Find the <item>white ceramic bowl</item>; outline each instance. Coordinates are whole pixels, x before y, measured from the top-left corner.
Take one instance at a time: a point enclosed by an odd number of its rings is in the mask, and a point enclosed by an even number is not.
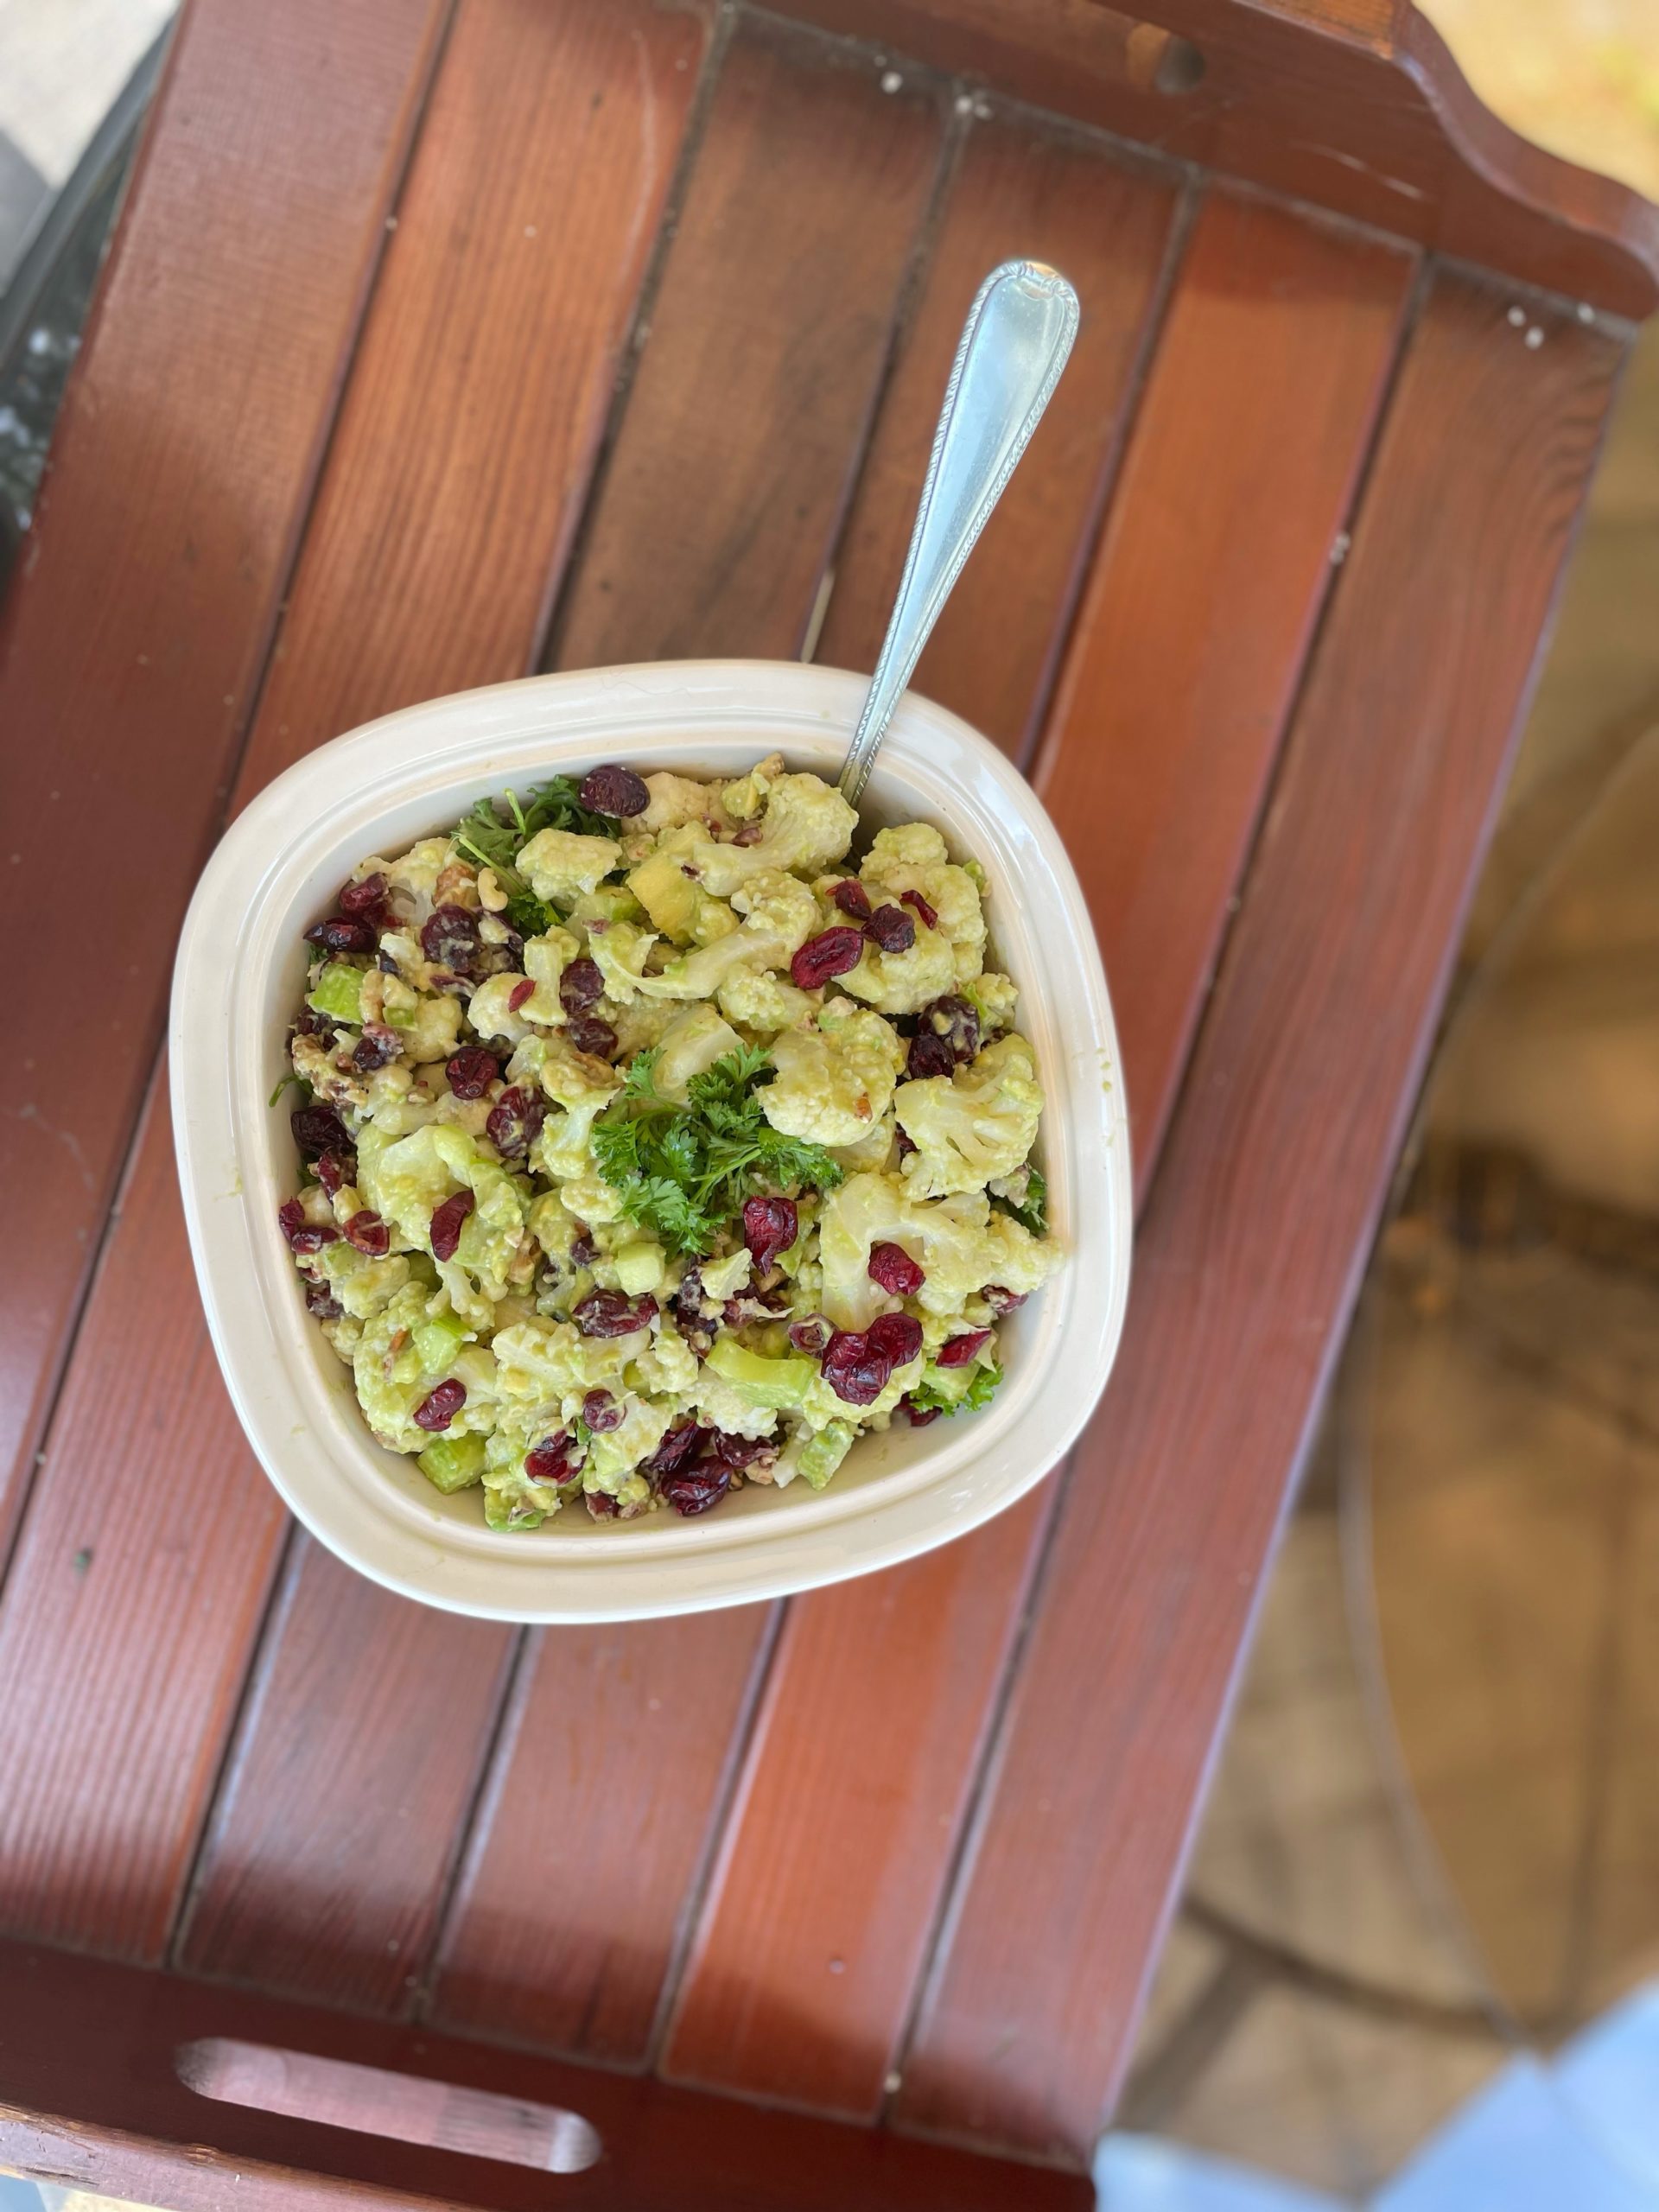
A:
[[[1013,1503],[1058,1464],[1103,1389],[1120,1334],[1130,1266],[1131,1195],[1127,1124],[1110,1006],[1084,901],[1055,829],[1003,755],[956,716],[912,695],[902,702],[862,803],[866,821],[928,820],[988,869],[995,949],[1021,990],[1020,1027],[1033,1042],[1048,1100],[1039,1146],[1068,1266],[1001,1329],[1006,1380],[987,1410],[861,1440],[826,1491],[747,1485],[705,1518],[658,1513],[619,1525],[568,1510],[532,1535],[490,1532],[472,1495],[440,1497],[410,1461],[374,1444],[342,1367],[308,1316],[276,1217],[296,1177],[287,1109],[267,1102],[286,1068],[285,1033],[303,988],[303,932],[363,855],[392,854],[457,818],[477,797],[607,760],[729,775],[777,747],[792,767],[837,773],[866,679],[800,664],[666,663],[530,679],[431,702],[390,715],[314,752],[269,786],[235,821],[207,867],[187,918],[176,964],[170,1026],[173,1109],[183,1200],[207,1319],[234,1405],[255,1450],[289,1508],[339,1557],[394,1591],[458,1612],[526,1622],[617,1619],[683,1612],[796,1592],[894,1564],[973,1529]]]

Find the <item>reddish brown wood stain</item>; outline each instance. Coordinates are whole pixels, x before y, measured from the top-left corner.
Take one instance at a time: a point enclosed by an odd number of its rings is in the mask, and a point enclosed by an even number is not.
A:
[[[171,2069],[181,2037],[233,2033],[580,2107],[607,2137],[607,2160],[557,2190],[593,2208],[1078,2202],[1084,2183],[507,2051],[496,2037],[643,2064],[658,2029],[677,2076],[870,2120],[898,2063],[897,2125],[1079,2161],[1111,2098],[1286,1491],[1374,1220],[1624,334],[1526,300],[1535,348],[1507,320],[1513,286],[1435,270],[1363,487],[1347,564],[1332,568],[1401,343],[1415,251],[1198,176],[1183,239],[1172,152],[1605,304],[1652,300],[1659,218],[1618,189],[1515,146],[1447,73],[1421,18],[1390,0],[1158,0],[1209,66],[1191,93],[1160,92],[1144,24],[1082,0],[780,0],[882,41],[880,54],[738,8],[710,72],[713,0],[362,0],[349,10],[192,0],[0,634],[9,818],[30,825],[4,887],[35,948],[13,984],[29,1082],[0,1120],[11,1246],[0,1445],[29,1465],[124,1147],[137,1143],[0,1606],[0,1929],[193,1969],[392,2014],[423,1997],[475,2043],[78,1961],[9,1955],[30,2032],[0,2035],[0,2102],[79,2120],[0,2119],[0,2153],[134,2197],[221,2205],[544,2202],[547,2176],[201,2100]],[[1010,252],[1052,257],[1080,283],[1086,322],[1069,378],[936,636],[920,680],[1020,755],[1040,728],[1039,783],[1084,874],[1115,984],[1148,1214],[1121,1375],[1070,1476],[975,1538],[886,1576],[766,1611],[533,1637],[499,1736],[513,1632],[407,1607],[301,1544],[259,1638],[283,1521],[238,1437],[196,1311],[161,1109],[139,1111],[175,925],[258,696],[235,804],[312,744],[404,700],[503,676],[552,660],[798,651],[834,561],[821,658],[867,665],[878,643],[945,362],[978,276]],[[912,54],[1154,143],[1149,157],[930,75]],[[81,896],[65,904],[54,820],[73,804]]]
[[[1076,1460],[990,1802],[940,1976],[918,2029],[899,2109],[902,2121],[1076,2158],[1093,2140],[1122,2074],[1146,1976],[1292,1472],[1344,1323],[1430,1033],[1465,899],[1610,399],[1618,344],[1538,306],[1539,350],[1507,323],[1502,289],[1440,275],[1406,365],[1152,1204],[1116,1380]]]
[[[151,1070],[168,971],[189,886],[217,819],[297,531],[443,8],[440,0],[368,0],[347,11],[318,0],[274,11],[256,0],[222,0],[191,10],[181,29],[84,351],[59,423],[30,542],[8,589],[0,639],[6,856],[0,871],[6,942],[33,941],[41,913],[55,913],[54,958],[13,961],[10,1019],[31,1051],[0,1124],[0,1187],[8,1192],[8,1236],[31,1254],[28,1278],[8,1292],[0,1343],[0,1548],[10,1531],[115,1179]],[[62,900],[66,847],[96,898]],[[120,914],[119,957],[111,958],[105,916]]]

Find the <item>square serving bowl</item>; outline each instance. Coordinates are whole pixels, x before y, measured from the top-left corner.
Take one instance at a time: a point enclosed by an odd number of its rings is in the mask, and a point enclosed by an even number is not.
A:
[[[923,819],[988,870],[992,944],[1020,991],[1020,1027],[1033,1044],[1047,1100],[1039,1145],[1066,1267],[1001,1328],[1006,1380],[986,1410],[861,1440],[826,1491],[747,1485],[704,1518],[662,1513],[605,1524],[569,1510],[532,1533],[490,1532],[471,1493],[441,1497],[410,1460],[376,1445],[358,1408],[349,1376],[308,1315],[276,1217],[297,1174],[286,1107],[268,1103],[287,1066],[286,1034],[303,988],[306,929],[363,855],[391,855],[455,820],[479,797],[608,760],[695,774],[740,773],[769,751],[833,780],[860,709],[867,679],[798,663],[652,664],[528,679],[410,707],[320,747],[275,781],[235,820],[207,865],[186,920],[176,964],[170,1020],[172,1103],[184,1208],[207,1319],[232,1402],[256,1452],[289,1509],[341,1560],[403,1595],[465,1614],[518,1621],[612,1620],[681,1613],[793,1592],[895,1564],[974,1529],[1023,1495],[1065,1456],[1104,1388],[1122,1328],[1131,1252],[1131,1185],[1124,1096],[1109,1001],[1085,903],[1058,834],[1026,783],[997,750],[957,716],[912,694],[902,701],[860,809],[868,825]]]

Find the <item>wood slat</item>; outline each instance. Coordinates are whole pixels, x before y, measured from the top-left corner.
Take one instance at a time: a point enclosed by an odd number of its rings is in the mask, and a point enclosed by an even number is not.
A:
[[[6,867],[0,873],[0,922],[10,944],[31,943],[51,912],[53,957],[15,963],[11,1020],[31,1047],[0,1126],[0,1185],[9,1192],[9,1236],[31,1255],[27,1277],[13,1274],[0,1322],[0,1551],[22,1497],[115,1180],[150,1072],[172,953],[190,883],[219,810],[360,306],[447,0],[301,0],[276,10],[256,0],[197,0],[186,12],[53,444],[30,540],[10,582],[0,633]],[[69,847],[93,897],[63,899],[63,855]],[[120,957],[109,957],[110,915],[120,915]]]
[[[898,2106],[900,2123],[1074,2157],[1085,2153],[1111,2101],[1287,1488],[1344,1322],[1428,1043],[1465,898],[1609,403],[1621,342],[1534,303],[1537,350],[1506,319],[1506,289],[1449,272],[1437,277],[1404,369],[1149,1210],[1118,1378],[1077,1458],[983,1821],[952,1916],[950,1945],[925,2005]]]
[[[1087,2177],[995,2160],[802,2116],[747,2108],[635,2078],[254,1994],[7,1943],[0,1947],[0,2164],[98,2193],[197,2212],[1087,2212],[1094,2196]],[[598,2135],[601,2158],[578,2171],[549,2171],[549,2142],[572,2144],[571,2114]],[[278,2109],[236,2099],[241,2088],[264,2091]],[[388,2089],[359,2069],[391,2076]],[[508,2164],[507,2143],[527,2159]]]
[[[560,664],[683,653],[790,653],[806,632],[833,537],[860,463],[905,268],[916,245],[943,143],[943,118],[933,90],[887,92],[868,59],[850,67],[836,45],[760,22],[741,23],[727,54],[651,321],[651,333],[560,630]],[[502,1748],[488,1820],[460,1892],[435,2000],[443,2018],[622,2063],[644,2059],[769,1613],[749,1611],[541,1639],[529,1692]]]
[[[57,1415],[0,1616],[0,1926],[143,1961],[161,1955],[235,1705],[245,1655],[256,1632],[284,1524],[282,1505],[250,1453],[225,1395],[192,1283],[163,1082],[149,1103],[131,1180]]]
[[[1064,703],[1045,753],[1077,785],[1051,801],[1099,917],[1102,946],[1120,999],[1196,1001],[1210,945],[1201,921],[1224,913],[1326,576],[1326,554],[1365,448],[1394,346],[1410,265],[1406,257],[1258,206],[1220,198],[1201,210],[1178,280],[1079,625]],[[674,2075],[869,2117],[879,2108],[970,1796],[982,1738],[1052,1499],[1046,1489],[989,1529],[913,1566],[805,1599],[791,1611],[746,1778],[741,1821],[713,1887],[666,2060]],[[1113,899],[1114,809],[1146,781],[1198,837],[1206,866],[1167,869],[1147,896],[1160,926],[1186,954],[1145,977]],[[1296,519],[1259,524],[1244,499],[1272,479],[1297,499]],[[1189,753],[1211,742],[1226,773],[1206,753],[1179,791],[1163,782],[1165,757],[1186,731]],[[1007,595],[1015,597],[1019,544],[1000,552],[988,534],[976,559],[1014,561]],[[1091,622],[1110,626],[1111,653],[1097,652]],[[1143,1140],[1142,1172],[1157,1150],[1157,1130]],[[1000,570],[987,573],[988,607],[995,604]],[[1216,680],[1224,652],[1234,682]],[[1159,809],[1140,808],[1143,835]]]
[[[889,92],[874,57],[760,18],[741,22],[727,54],[627,408],[556,634],[556,664],[575,668],[684,655],[797,656],[844,512],[886,360],[898,296],[940,157],[940,92],[934,80],[902,81]]]
[[[576,0],[465,0],[450,36],[306,539],[282,641],[236,791],[238,799],[346,719],[429,690],[520,673],[533,659],[548,590],[583,496],[708,33],[706,17],[627,0],[599,14]],[[28,1854],[11,1877],[15,1925],[73,1910],[74,1940],[151,1958],[161,1945],[222,1750],[232,1684],[245,1666],[271,1567],[270,1543],[250,1539],[247,1507],[213,1510],[212,1470],[235,1498],[248,1465],[207,1345],[177,1211],[164,1108],[152,1119],[67,1389],[64,1449],[54,1433],[37,1503],[42,1534],[23,1549],[0,1609],[0,1640],[25,1637],[39,1701],[0,1700],[0,1746],[29,1762]],[[385,1759],[372,1701],[348,1693],[365,1650],[402,1651],[407,1713],[419,1714],[429,1774],[469,1775],[488,1738],[506,1632],[480,1658],[477,1632],[455,1621],[414,1622],[412,1609],[306,1553],[286,1627],[269,1645],[232,1796],[206,1859],[192,1955],[205,1970],[265,1970],[284,1986],[334,1990],[338,1930],[353,1927],[352,1992],[366,2002],[370,1962],[378,1960],[385,2004],[404,2000],[410,1895],[439,1886],[454,1851],[454,1798],[435,1790],[397,1825],[400,1880],[380,1891],[372,1928],[364,1863],[339,1853],[254,1895],[241,1878],[311,1822],[321,1841],[336,1834],[341,1775],[350,1775],[366,1826],[407,1806],[408,1770]],[[63,1529],[83,1528],[92,1511],[124,1533],[117,1573],[128,1601],[104,1618],[96,1675],[82,1677],[76,1616],[57,1602]],[[164,1690],[201,1733],[156,1726],[151,1708]],[[181,1614],[171,1603],[188,1567],[191,1587],[212,1595]],[[74,1758],[55,1756],[54,1711]],[[202,1439],[201,1466],[177,1439]],[[319,149],[311,188],[330,174]]]
[[[1267,203],[1216,194],[1196,224],[1149,388],[1087,588],[1033,779],[1056,822],[1088,825],[1071,846],[1108,964],[1131,1113],[1138,1188],[1146,1190],[1228,918],[1229,905],[1262,804],[1393,355],[1414,262],[1385,243],[1310,222]]]
[[[1114,461],[1150,302],[1167,252],[1177,194],[1171,178],[1149,168],[1128,167],[1099,144],[1004,114],[972,126],[953,179],[922,297],[899,355],[838,556],[834,590],[814,658],[827,665],[872,668],[897,589],[943,391],[968,307],[987,271],[1006,258],[1043,259],[1071,277],[1084,305],[1078,341],[1044,421],[944,610],[913,680],[913,688],[959,712],[1017,759],[1026,751],[1071,612],[1075,583]]]
[[[254,1983],[289,1951],[296,1923],[305,1926],[308,1994],[361,2010],[386,2006],[394,1990],[413,2003],[443,1894],[428,1839],[462,1834],[487,1751],[487,1732],[434,1726],[410,1698],[442,1677],[445,1698],[463,1715],[487,1715],[499,1697],[509,1643],[492,1624],[461,1621],[416,1605],[360,1605],[353,1572],[299,1535],[271,1631],[272,1655],[246,1719],[246,1748],[219,1799],[202,1854],[203,1875],[176,1949],[180,1965]]]
[[[470,2028],[618,2063],[637,2061],[648,2048],[678,1926],[701,1858],[771,1609],[750,1606],[730,1617],[550,1633],[538,1637],[498,1758],[496,1786],[478,1821],[478,1851],[463,1875],[435,1988],[433,2015],[448,2028]]]

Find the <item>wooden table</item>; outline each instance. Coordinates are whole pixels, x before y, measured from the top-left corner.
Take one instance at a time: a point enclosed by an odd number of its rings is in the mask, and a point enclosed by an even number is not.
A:
[[[786,0],[779,12],[630,0],[189,0],[7,609],[0,671],[7,747],[4,1530],[0,1630],[0,2159],[168,2205],[334,2205],[362,2187],[479,2206],[1082,2206],[1282,1510],[1405,1128],[1474,871],[1632,325],[1656,301],[1655,211],[1522,145],[1480,111],[1403,0],[1148,0],[1150,23],[1071,0]],[[904,1569],[788,1605],[638,1627],[520,1634],[410,1608],[296,1540],[243,1443],[218,1382],[186,1255],[156,1051],[170,956],[189,886],[226,812],[308,747],[404,702],[533,670],[708,652],[872,662],[950,347],[977,278],[1011,252],[1052,259],[1084,296],[1084,334],[1052,412],[950,607],[918,679],[1029,766],[1085,878],[1121,1018],[1144,1203],[1137,1282],[1117,1379],[1068,1470],[991,1529]],[[565,2179],[456,2146],[512,2141],[545,2165],[556,2130],[416,2094],[399,2143],[320,2119],[385,2121],[385,2098],[225,2042],[372,2063],[585,2113],[606,2155]]]

